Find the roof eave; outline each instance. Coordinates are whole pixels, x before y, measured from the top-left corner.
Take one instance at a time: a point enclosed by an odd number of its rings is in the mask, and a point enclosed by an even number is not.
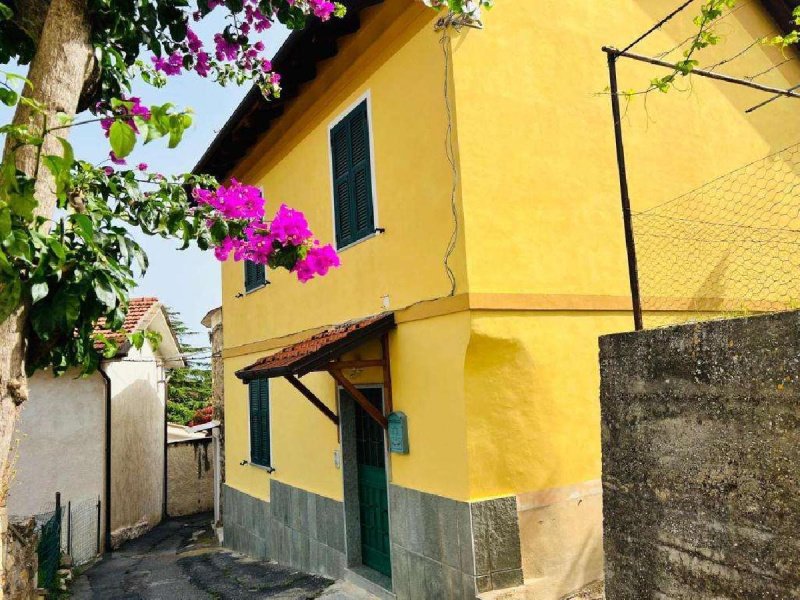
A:
[[[394,313],[388,313],[374,322],[349,334],[345,337],[304,358],[299,359],[290,365],[259,370],[252,365],[235,372],[236,376],[245,383],[257,379],[293,376],[299,377],[326,366],[332,359],[353,350],[369,340],[395,327]]]
[[[343,17],[324,22],[314,19],[303,29],[292,32],[272,60],[273,69],[282,76],[282,92],[280,98],[268,102],[257,87],[251,88],[215,137],[192,171],[196,174],[204,173],[215,176],[219,180],[224,180],[235,166],[259,140],[260,136],[270,128],[273,121],[281,117],[284,105],[299,96],[301,86],[315,79],[317,72],[317,64],[323,60],[331,58],[338,53],[338,39],[356,32],[360,29],[360,13],[369,6],[380,4],[385,0],[344,0],[348,13]]]

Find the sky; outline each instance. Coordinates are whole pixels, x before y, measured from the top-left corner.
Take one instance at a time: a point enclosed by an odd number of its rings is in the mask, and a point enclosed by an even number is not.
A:
[[[170,78],[166,87],[157,89],[141,82],[135,83],[132,95],[140,97],[145,105],[173,102],[179,108],[190,107],[194,110],[194,122],[177,148],[169,151],[164,140],[156,140],[146,145],[138,145],[128,159],[129,166],[145,161],[151,169],[165,174],[189,172],[197,162],[249,89],[249,85],[241,87],[222,87],[192,73]],[[208,336],[200,321],[209,310],[221,304],[221,289],[220,266],[210,251],[203,252],[194,247],[180,252],[178,242],[147,236],[137,231],[133,236],[141,243],[149,258],[150,266],[146,274],[138,280],[133,296],[155,296],[180,313],[182,320],[197,334],[189,340],[193,345],[208,345]],[[98,163],[108,158],[109,146],[98,123],[73,128],[69,137],[77,158]],[[279,24],[263,33],[268,56],[273,55],[290,33]],[[212,16],[193,27],[208,46],[214,47],[210,42],[213,32],[221,29],[222,18],[214,20]],[[10,110],[4,107],[0,112],[0,123],[8,123],[12,116]],[[24,74],[25,68],[15,68],[17,72]]]

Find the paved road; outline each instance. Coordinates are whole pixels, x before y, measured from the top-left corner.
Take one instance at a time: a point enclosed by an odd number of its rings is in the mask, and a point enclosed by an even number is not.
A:
[[[78,578],[72,586],[73,597],[80,600],[206,600],[252,600],[266,598],[278,600],[305,600],[319,598],[326,600],[368,600],[373,597],[345,583],[335,583],[325,578],[299,572],[270,563],[256,561],[219,548],[208,524],[211,519],[210,514],[193,517],[169,520],[140,538],[127,543],[119,550],[105,557]]]

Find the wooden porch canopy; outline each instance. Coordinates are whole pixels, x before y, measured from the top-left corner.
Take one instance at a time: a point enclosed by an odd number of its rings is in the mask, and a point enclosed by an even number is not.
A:
[[[371,404],[361,392],[343,375],[346,369],[377,367],[383,368],[385,410],[388,415],[392,409],[390,370],[387,333],[395,326],[394,313],[385,313],[337,325],[287,347],[236,372],[236,376],[245,382],[257,379],[283,377],[338,427],[340,418],[298,379],[311,372],[327,371],[365,411],[383,427],[387,427],[387,417]],[[382,355],[380,359],[368,360],[341,360],[343,355],[376,338],[380,338],[382,346]]]

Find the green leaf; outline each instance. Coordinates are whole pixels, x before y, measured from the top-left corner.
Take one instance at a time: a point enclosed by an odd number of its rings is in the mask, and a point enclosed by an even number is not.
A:
[[[33,216],[33,211],[38,204],[33,195],[32,186],[28,186],[31,188],[29,192],[22,190],[18,193],[10,195],[8,200],[10,208],[14,214],[28,221],[32,220]]]
[[[162,336],[159,332],[155,331],[146,330],[144,333],[146,339],[152,351],[155,352],[157,351],[160,345],[162,340]]]
[[[103,334],[97,333],[99,334],[94,334],[93,339],[101,343],[103,347],[102,352],[104,358],[109,359],[113,358],[117,354],[118,350],[118,345],[116,341],[107,337]]]
[[[12,107],[16,105],[19,99],[18,94],[13,90],[6,88],[0,87],[0,101],[8,107]],[[1,7],[5,5],[0,4]]]
[[[107,309],[111,310],[115,308],[117,301],[117,297],[115,292],[108,284],[108,283],[99,278],[94,281],[94,293],[97,298]]]
[[[3,3],[0,3],[0,21],[6,21],[10,20],[13,16],[13,12],[11,8],[7,5]]]
[[[55,255],[63,262],[66,258],[66,251],[63,245],[59,241],[54,238],[50,238],[48,241],[48,245]]]
[[[74,225],[83,238],[87,241],[92,241],[94,229],[91,219],[84,214],[77,213],[72,215],[72,220]]]
[[[46,297],[49,291],[49,287],[47,283],[43,281],[34,283],[31,287],[31,299],[33,304],[35,304],[41,300]]]
[[[136,331],[129,335],[129,339],[132,345],[138,350],[142,348],[145,340],[145,336],[143,331]]]
[[[111,126],[109,132],[109,139],[112,149],[117,157],[123,158],[129,155],[135,146],[136,142],[136,136],[133,130],[127,123],[117,120]]]
[[[0,209],[0,242],[8,236],[11,231],[12,224],[11,221],[11,212],[7,209]]]

